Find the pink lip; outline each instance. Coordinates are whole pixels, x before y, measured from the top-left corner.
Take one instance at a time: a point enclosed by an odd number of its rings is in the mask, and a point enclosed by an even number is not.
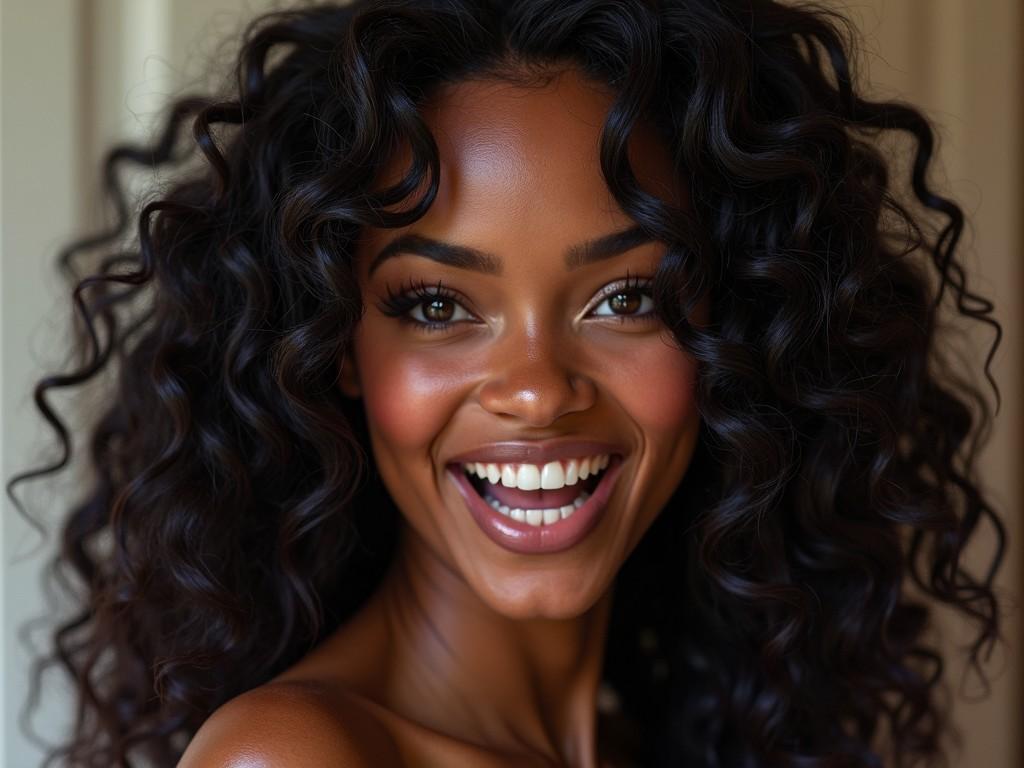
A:
[[[582,540],[597,524],[605,510],[623,463],[621,455],[613,455],[595,490],[584,504],[568,517],[550,525],[533,526],[502,515],[483,500],[472,486],[468,477],[461,467],[449,465],[447,471],[464,499],[473,518],[485,534],[498,545],[510,551],[522,554],[552,553],[568,549]],[[562,456],[548,456],[549,461]],[[468,457],[466,461],[476,460]]]
[[[591,440],[563,440],[559,441],[539,441],[525,442],[509,441],[490,444],[455,456],[448,460],[449,464],[463,464],[471,462],[490,463],[529,463],[542,464],[550,461],[583,457],[601,454],[625,453],[622,447],[611,443]]]

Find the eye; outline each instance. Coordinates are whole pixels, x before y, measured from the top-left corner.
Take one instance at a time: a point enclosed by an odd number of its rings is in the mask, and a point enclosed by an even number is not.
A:
[[[470,318],[469,313],[457,302],[451,298],[440,294],[438,294],[421,300],[410,309],[411,320],[425,324],[433,324],[453,322]]]
[[[591,314],[600,317],[616,317],[623,320],[646,319],[653,315],[654,305],[653,299],[649,289],[650,281],[638,278],[627,278],[626,281],[611,284],[602,290],[604,297]]]
[[[473,316],[456,299],[456,293],[439,282],[432,286],[421,281],[405,285],[395,291],[388,286],[386,298],[377,306],[385,315],[396,318],[402,322],[427,331],[443,330],[456,323],[466,320],[472,320]]]

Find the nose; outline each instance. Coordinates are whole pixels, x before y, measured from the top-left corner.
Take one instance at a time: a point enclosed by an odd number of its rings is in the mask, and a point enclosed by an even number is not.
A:
[[[596,400],[596,387],[593,379],[576,369],[570,343],[552,335],[544,339],[528,334],[525,339],[501,345],[493,350],[487,379],[479,391],[479,403],[488,411],[497,415],[514,418],[532,427],[546,427],[568,414],[589,409]]]

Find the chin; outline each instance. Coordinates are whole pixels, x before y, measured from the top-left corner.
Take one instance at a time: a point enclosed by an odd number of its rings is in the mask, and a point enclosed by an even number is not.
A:
[[[495,611],[511,619],[547,619],[554,620],[575,618],[592,609],[609,587],[607,583],[597,583],[591,578],[581,578],[539,570],[533,573],[511,578],[503,578],[499,584],[472,585],[482,600]]]

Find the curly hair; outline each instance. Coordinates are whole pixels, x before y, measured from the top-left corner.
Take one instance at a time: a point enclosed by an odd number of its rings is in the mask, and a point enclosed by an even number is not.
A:
[[[404,227],[424,215],[438,191],[439,151],[417,108],[439,85],[473,77],[522,79],[570,65],[616,94],[601,135],[600,171],[620,208],[669,249],[653,280],[656,310],[678,344],[698,365],[699,446],[684,480],[618,576],[603,673],[634,728],[635,760],[642,765],[799,768],[935,765],[945,760],[949,715],[929,602],[947,604],[971,621],[970,667],[985,677],[981,661],[1001,638],[994,582],[1005,544],[1004,526],[979,487],[975,460],[994,416],[979,386],[951,365],[939,315],[945,295],[957,313],[995,329],[983,372],[1000,401],[989,367],[1002,335],[990,302],[970,291],[955,252],[965,223],[961,209],[929,185],[935,133],[922,112],[903,102],[865,100],[855,86],[857,38],[847,18],[822,6],[759,0],[358,0],[271,12],[247,27],[228,95],[178,97],[151,146],[118,145],[105,157],[106,188],[118,218],[110,230],[69,245],[59,259],[75,287],[74,371],[41,379],[34,400],[64,446],[60,462],[15,476],[7,486],[61,469],[71,456],[71,436],[45,395],[115,371],[89,435],[90,489],[69,511],[53,567],[81,608],[55,631],[51,658],[73,678],[78,696],[74,733],[48,757],[78,765],[174,764],[188,739],[219,705],[283,671],[350,616],[378,585],[394,551],[398,512],[374,470],[362,405],[338,393],[338,372],[363,309],[351,257],[360,227]],[[691,195],[683,211],[639,188],[626,154],[627,138],[640,119],[655,125]],[[174,183],[131,208],[121,168],[172,168]],[[997,546],[981,576],[965,568],[964,551],[984,521],[994,528]],[[401,144],[413,151],[405,177],[383,191],[372,187],[376,172]],[[890,133],[908,139],[909,178],[901,179],[877,139]],[[711,322],[698,328],[685,319],[703,296],[711,296]]]

